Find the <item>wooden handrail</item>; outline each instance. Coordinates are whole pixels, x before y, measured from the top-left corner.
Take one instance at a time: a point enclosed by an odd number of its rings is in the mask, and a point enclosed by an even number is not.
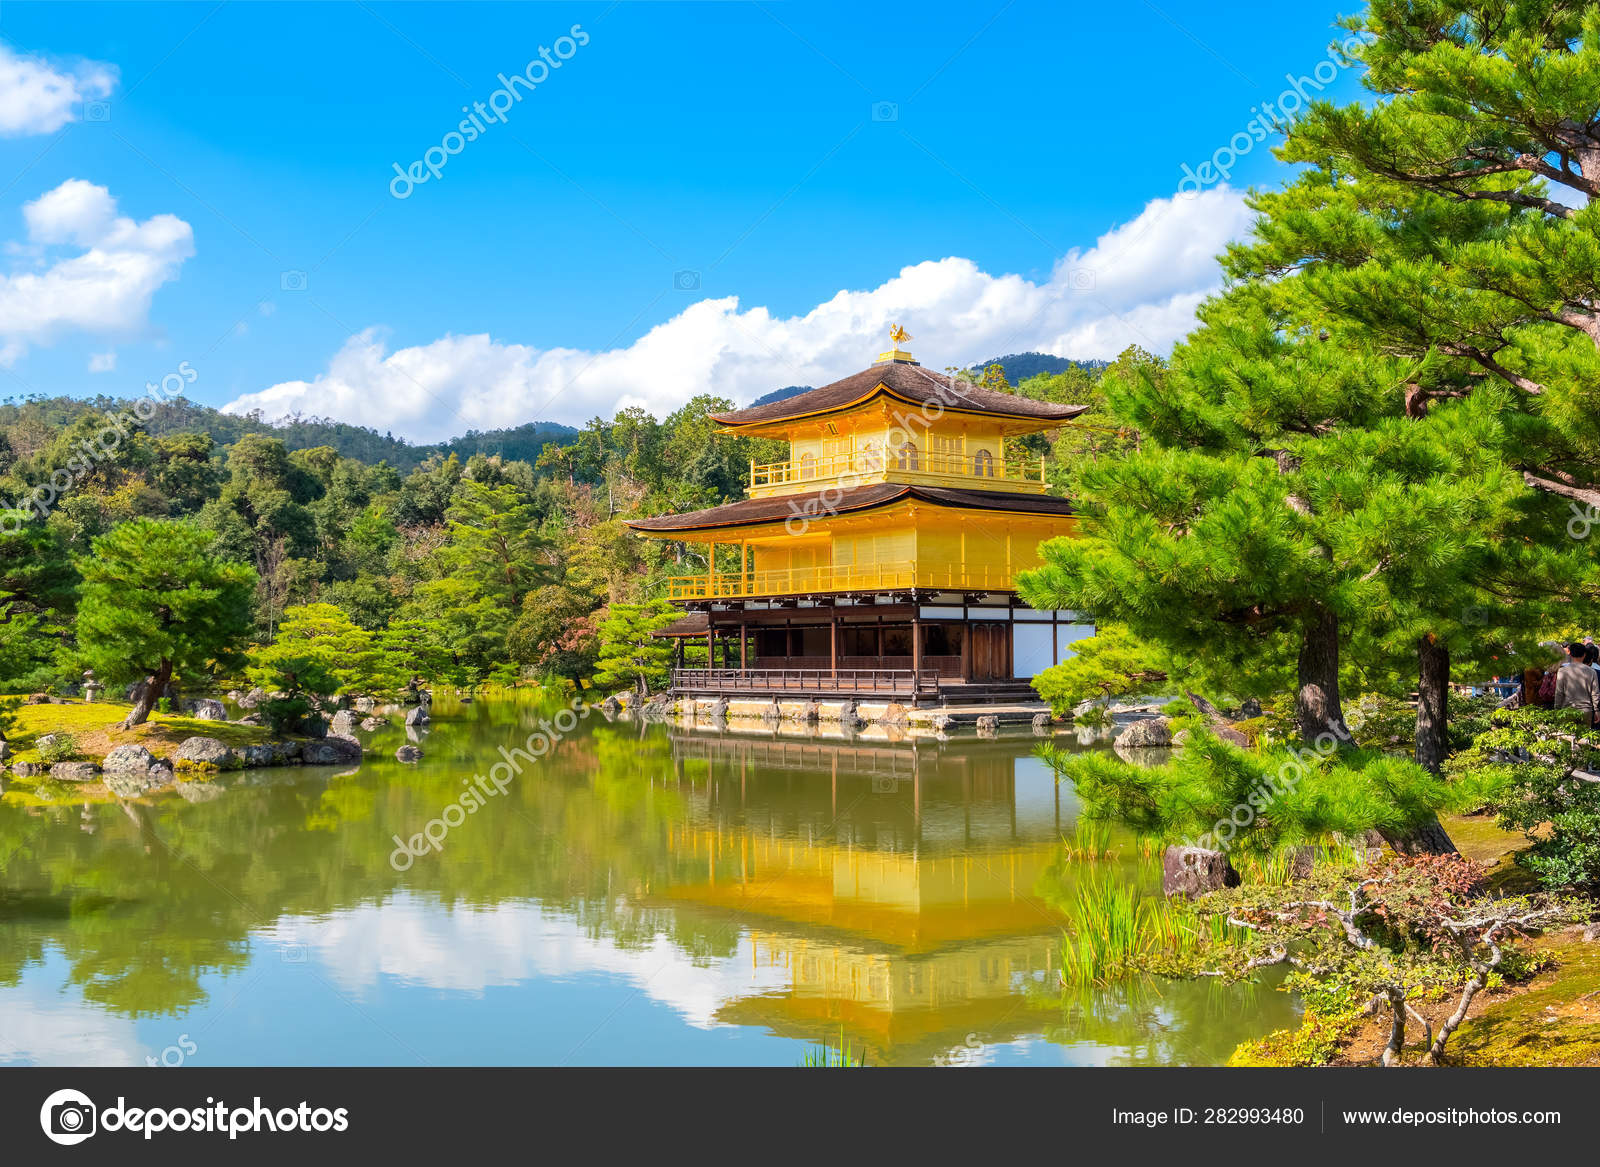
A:
[[[965,455],[934,452],[919,449],[914,453],[902,453],[898,451],[860,450],[818,458],[808,462],[801,458],[765,464],[750,463],[750,489],[814,481],[824,481],[845,476],[877,474],[889,470],[973,478],[987,478],[1045,483],[1045,457],[998,459],[983,452]]]
[[[668,581],[668,596],[672,599],[714,599],[830,592],[925,588],[941,590],[1011,590],[1014,576],[1003,568],[895,561],[878,564],[850,564],[670,577]]]

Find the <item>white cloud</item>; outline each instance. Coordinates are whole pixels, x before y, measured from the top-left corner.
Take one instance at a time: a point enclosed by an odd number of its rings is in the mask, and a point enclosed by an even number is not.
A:
[[[487,907],[453,906],[445,910],[437,901],[401,893],[382,902],[337,911],[326,917],[282,916],[263,934],[270,944],[304,944],[343,989],[360,995],[387,978],[444,992],[481,995],[489,989],[537,980],[554,981],[597,975],[633,985],[651,999],[671,1007],[693,1026],[706,1029],[718,1024],[716,1014],[729,1001],[791,987],[788,971],[753,961],[749,937],[741,937],[735,954],[698,961],[662,934],[634,946],[622,947],[611,938],[596,938],[573,920],[549,913],[533,902],[506,902]]]
[[[52,63],[40,57],[24,55],[0,41],[0,137],[52,133],[78,117],[77,109],[83,102],[103,99],[109,96],[117,82],[118,72],[115,66],[93,61],[82,61],[69,65]]]
[[[841,292],[800,317],[774,317],[764,306],[742,310],[736,297],[698,301],[625,348],[594,352],[565,348],[541,349],[479,335],[455,335],[391,351],[384,330],[372,327],[349,339],[320,374],[242,396],[224,408],[236,414],[258,409],[270,419],[297,412],[338,418],[430,442],[459,432],[548,420],[576,423],[637,404],[662,417],[696,393],[713,392],[741,402],[787,384],[821,385],[863,368],[884,348],[887,325],[901,321],[919,338],[909,347],[930,367],[941,369],[1019,351],[1037,350],[1080,359],[1113,357],[1132,343],[1161,352],[1192,329],[1196,305],[1220,284],[1215,255],[1247,232],[1252,218],[1239,193],[1221,186],[1192,197],[1153,200],[1138,217],[1107,232],[1089,249],[1075,249],[1059,259],[1049,278],[1037,283],[1016,275],[989,275],[968,259],[953,257],[911,265],[875,289]]]
[[[124,336],[138,331],[147,320],[152,297],[162,285],[176,278],[183,261],[195,254],[191,225],[171,214],[158,214],[142,222],[118,215],[116,202],[107,189],[79,179],[70,179],[23,207],[28,242],[7,245],[20,266],[9,275],[0,275],[0,366],[14,363],[30,345],[51,343],[61,332],[77,331],[104,336]]]
[[[99,373],[116,371],[117,355],[115,351],[91,354],[88,364],[88,371],[92,373]]]

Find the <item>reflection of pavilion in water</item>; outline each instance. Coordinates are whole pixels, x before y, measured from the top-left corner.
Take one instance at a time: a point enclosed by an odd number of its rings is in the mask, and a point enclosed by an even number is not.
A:
[[[1058,854],[1063,820],[1070,830],[1074,803],[1064,808],[1052,774],[1023,741],[857,745],[686,735],[673,739],[674,768],[702,792],[691,815],[669,840],[683,871],[699,873],[662,890],[662,899],[745,916],[756,965],[785,970],[788,989],[727,1003],[718,1019],[837,1045],[841,1032],[875,1064],[922,1062],[975,1041],[1002,1041],[1041,1029],[1050,1016],[1024,998],[1028,981],[1054,981],[1060,919],[1036,893],[1041,876]]]

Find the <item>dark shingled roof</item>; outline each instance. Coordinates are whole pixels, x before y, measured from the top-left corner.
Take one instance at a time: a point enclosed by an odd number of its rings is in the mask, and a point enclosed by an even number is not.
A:
[[[863,511],[909,500],[962,509],[983,509],[1058,516],[1075,514],[1070,501],[1045,495],[945,488],[891,483],[878,484],[739,501],[699,511],[626,521],[635,530],[653,532],[688,531],[727,526],[740,526],[783,521],[794,515],[822,520],[830,515]]]
[[[907,362],[884,362],[835,382],[774,403],[710,417],[725,426],[746,426],[840,409],[869,396],[881,382],[898,395],[918,403],[938,403],[950,409],[1050,421],[1066,421],[1084,412],[1088,406],[1049,403],[975,386]]]
[[[653,636],[663,638],[683,638],[704,637],[709,629],[709,616],[704,612],[692,612],[653,632]]]

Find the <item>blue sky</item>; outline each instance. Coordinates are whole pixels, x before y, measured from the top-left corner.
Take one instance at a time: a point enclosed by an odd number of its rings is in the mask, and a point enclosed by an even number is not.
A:
[[[918,357],[937,368],[1033,347],[1080,357],[1171,346],[1216,278],[1212,255],[1248,227],[1240,190],[1285,177],[1262,142],[1240,152],[1229,179],[1176,195],[1183,170],[1212,157],[1296,76],[1315,79],[1346,5],[1160,2],[858,5],[810,3],[270,4],[31,4],[6,0],[0,7],[0,231],[7,250],[0,300],[0,393],[134,394],[184,361],[199,372],[188,393],[206,404],[330,415],[421,439],[541,418],[573,422],[632,403],[663,413],[701,390],[745,400],[782,384],[823,382],[870,363],[891,319],[908,325]],[[474,102],[505,105],[500,73],[535,78],[473,141],[447,141]],[[444,142],[438,176],[395,199],[390,179]],[[1323,63],[1323,95],[1358,98],[1357,77]]]

